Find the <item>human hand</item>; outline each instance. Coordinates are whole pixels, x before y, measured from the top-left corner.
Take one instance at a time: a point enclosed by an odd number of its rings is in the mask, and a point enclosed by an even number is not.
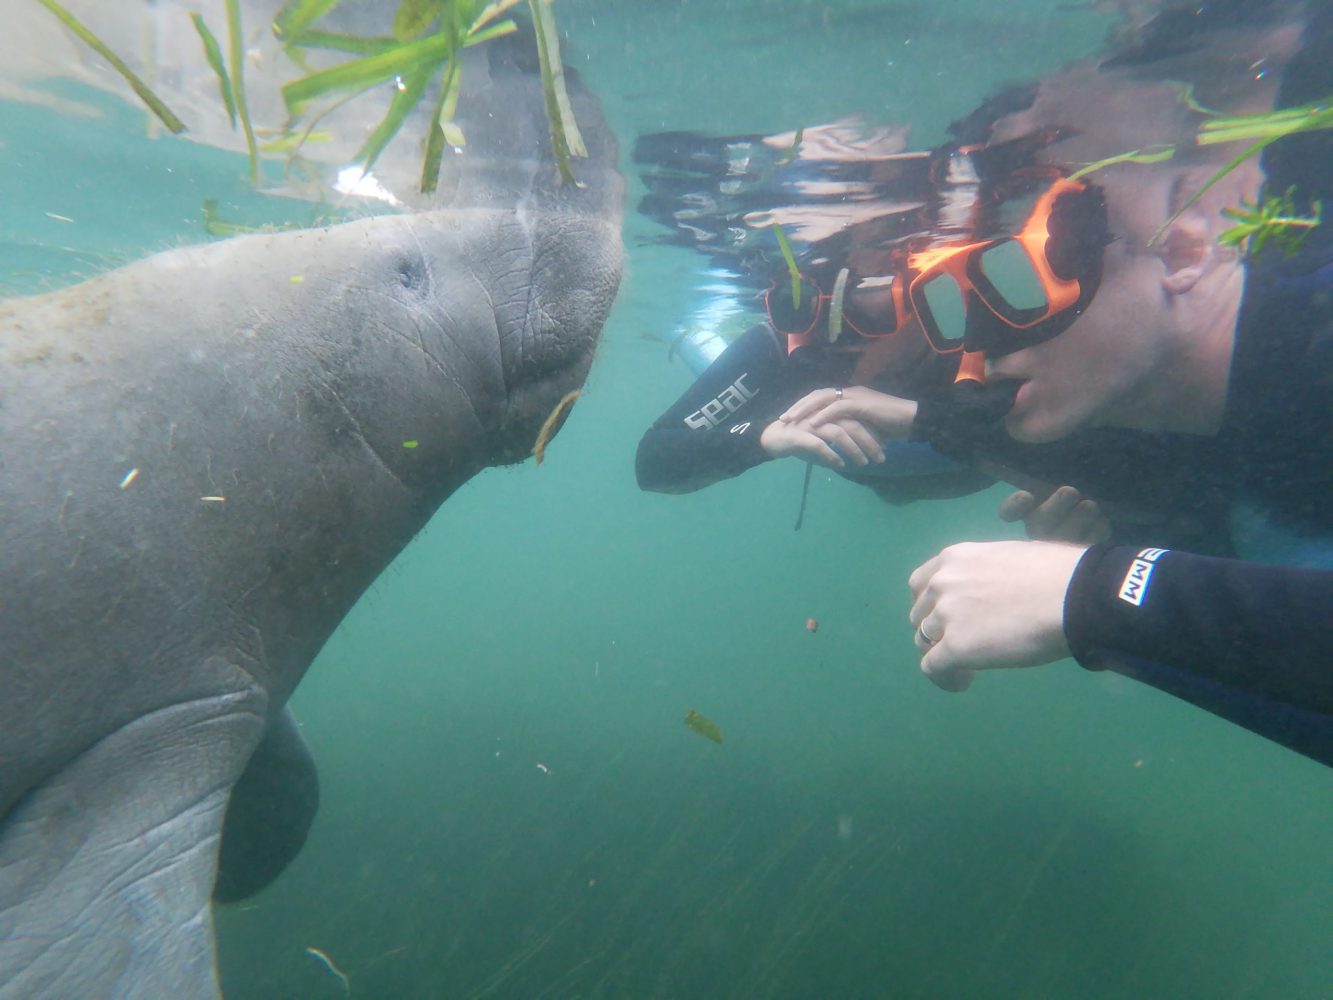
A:
[[[999,507],[999,517],[1008,523],[1023,520],[1028,537],[1035,540],[1064,542],[1087,545],[1108,541],[1112,533],[1112,526],[1095,501],[1085,497],[1073,486],[1062,486],[1052,492],[1039,502],[1031,491],[1018,490],[1004,500]]]
[[[883,462],[885,458],[883,449],[874,432],[859,421],[848,419],[814,425],[809,420],[788,422],[779,419],[766,426],[760,436],[761,447],[772,457],[794,456],[834,468],[844,468],[848,460],[859,466]]]
[[[908,579],[914,601],[908,618],[916,629],[915,643],[922,654],[921,671],[943,690],[965,691],[978,670],[1042,665],[1070,655],[1063,629],[1064,598],[1072,575],[1086,547],[1046,541],[1003,541],[986,543],[966,543],[950,546],[916,569]]]
[[[808,422],[813,428],[825,423],[837,423],[850,420],[872,429],[878,438],[908,438],[916,414],[917,404],[913,401],[885,394],[864,386],[852,386],[842,389],[827,388],[815,390],[800,399],[778,418],[783,423]]]

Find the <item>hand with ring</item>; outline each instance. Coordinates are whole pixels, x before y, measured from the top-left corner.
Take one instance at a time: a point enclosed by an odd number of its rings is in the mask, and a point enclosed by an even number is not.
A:
[[[886,394],[865,386],[856,385],[843,388],[815,390],[799,400],[780,416],[779,420],[786,423],[805,422],[816,428],[825,423],[837,424],[849,421],[860,424],[872,432],[878,440],[893,439],[906,439],[910,435],[917,408],[916,402]]]
[[[851,417],[828,419],[828,407],[843,405],[859,391],[859,387],[818,389],[809,394],[764,429],[760,438],[761,447],[772,457],[793,456],[834,468],[843,468],[849,464],[860,466],[883,462],[885,457],[878,432],[865,422]],[[808,402],[816,400],[803,408],[818,416],[789,419],[789,415]]]
[[[908,617],[916,630],[914,643],[922,654],[921,669],[937,686],[950,691],[966,690],[978,670],[1032,666],[1053,662],[1070,655],[1063,628],[1063,606],[1068,585],[1086,547],[1049,542],[1002,541],[987,543],[965,543],[948,547],[913,571],[908,583],[915,599]]]

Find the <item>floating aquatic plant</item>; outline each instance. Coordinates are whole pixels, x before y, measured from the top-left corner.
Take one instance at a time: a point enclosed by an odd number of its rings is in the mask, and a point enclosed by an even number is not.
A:
[[[224,62],[219,43],[205,22],[201,14],[191,11],[191,17],[204,48],[205,59],[218,78],[220,94],[227,110],[230,122],[233,130],[237,124],[235,99],[230,78]]]
[[[564,183],[576,183],[569,162],[570,156],[587,157],[587,151],[580,133],[577,128],[565,85],[552,6],[553,0],[529,0],[537,41],[546,107],[554,153],[560,174]]]
[[[171,132],[178,134],[186,131],[186,126],[127,64],[114,53],[105,43],[55,0],[38,0],[48,10],[78,37],[101,56],[125,79],[140,98]]]
[[[567,413],[581,395],[581,390],[575,389],[565,394],[554,407],[543,422],[531,451],[537,465],[542,464],[547,446]]]
[[[781,225],[775,222],[773,228],[776,237],[783,257],[786,263],[790,275],[793,304],[794,308],[799,309],[801,296],[801,275],[790,243]]]
[[[386,114],[360,148],[356,159],[367,172],[425,95],[432,81],[438,81],[438,93],[428,129],[420,189],[424,193],[435,191],[445,146],[464,147],[467,139],[454,118],[460,96],[461,50],[517,30],[513,20],[498,18],[522,0],[496,0],[481,7],[475,0],[401,0],[394,13],[390,36],[359,37],[318,30],[316,22],[335,7],[338,0],[293,0],[276,17],[272,29],[298,64],[304,64],[302,51],[316,49],[348,52],[359,57],[304,76],[283,86],[283,99],[295,119],[303,115],[310,101],[334,94],[356,96],[392,79],[398,88]],[[562,181],[575,183],[568,158],[587,155],[564,85],[551,0],[530,0],[554,153]]]
[[[1149,164],[1163,162],[1172,158],[1175,152],[1175,147],[1170,145],[1155,145],[1143,149],[1130,151],[1087,164],[1070,175],[1068,179],[1072,181],[1108,166],[1121,163]]]
[[[251,183],[257,185],[259,172],[258,150],[245,96],[244,79],[244,50],[239,5],[239,0],[226,0],[225,5],[228,28],[228,53],[229,73],[217,39],[199,13],[193,11],[190,16],[203,45],[205,59],[218,79],[219,90],[232,127],[236,128],[239,119],[246,142]]]
[[[1149,242],[1150,247],[1174,221],[1210,189],[1242,164],[1281,138],[1300,133],[1333,128],[1333,94],[1321,100],[1292,108],[1245,116],[1212,116],[1202,125],[1196,138],[1197,145],[1207,145],[1252,139],[1256,141],[1218,170],[1155,232]],[[1234,246],[1250,240],[1250,253],[1257,253],[1268,241],[1288,248],[1288,254],[1303,241],[1309,230],[1320,224],[1318,205],[1313,218],[1295,218],[1291,206],[1293,193],[1289,190],[1284,197],[1266,199],[1261,206],[1247,206],[1243,201],[1241,209],[1223,211],[1229,217],[1240,221],[1240,225],[1221,234],[1219,240],[1225,244]],[[1303,229],[1305,233],[1293,244],[1289,238],[1271,240],[1278,230],[1297,232]],[[1266,205],[1270,211],[1270,220],[1264,224],[1256,214],[1264,211]],[[1260,240],[1254,238],[1261,232],[1268,232],[1268,236]],[[1192,107],[1203,108],[1190,98]]]
[[[332,94],[357,96],[389,80],[397,81],[397,90],[388,110],[355,157],[367,173],[426,93],[431,80],[439,78],[439,93],[428,131],[420,190],[427,194],[435,189],[445,143],[462,147],[466,138],[453,120],[460,78],[459,55],[464,48],[517,30],[511,19],[492,23],[520,0],[497,0],[478,11],[475,0],[400,0],[392,21],[390,37],[358,37],[319,31],[313,25],[336,6],[336,0],[295,0],[281,10],[272,27],[286,49],[299,63],[302,50],[325,49],[355,53],[359,58],[310,73],[282,87],[284,101],[295,119],[301,117],[310,101]]]
[[[304,143],[320,136],[313,128],[321,117],[342,104],[392,79],[398,88],[387,112],[362,145],[356,159],[367,173],[427,92],[432,82],[438,80],[438,92],[428,130],[421,182],[423,194],[435,190],[445,146],[463,147],[467,139],[454,118],[460,97],[461,50],[517,30],[514,21],[500,17],[522,0],[398,0],[387,36],[360,36],[322,30],[318,22],[337,7],[339,0],[288,0],[273,18],[272,29],[287,54],[305,74],[283,86],[282,97],[293,119],[278,137],[266,143],[263,150],[296,157]],[[555,158],[562,181],[575,184],[569,157],[587,155],[564,84],[557,32],[550,0],[529,0],[538,47],[543,87]],[[216,75],[222,103],[233,128],[239,123],[245,135],[252,183],[258,183],[259,149],[247,107],[244,79],[245,52],[238,0],[225,0],[227,23],[227,53],[199,13],[190,14],[202,44],[204,59]],[[56,0],[39,0],[50,12],[116,69],[140,98],[174,134],[187,127],[123,60]],[[305,54],[313,50],[344,52],[356,57],[327,69],[311,70]],[[335,95],[337,100],[320,110],[303,129],[294,128],[312,102]]]
[[[803,134],[804,128],[803,126],[796,129],[792,143],[782,155],[777,162],[776,166],[784,166],[791,163],[796,158],[799,148],[803,141]]]
[[[258,157],[254,132],[248,111],[244,81],[244,47],[239,8],[239,0],[226,0],[229,42],[229,58],[233,95],[237,116],[241,123],[247,146],[251,184],[257,185],[259,176]]]
[[[1294,134],[1333,128],[1333,95],[1301,106],[1246,116],[1224,116],[1202,105],[1194,98],[1192,87],[1184,86],[1179,98],[1192,110],[1208,116],[1195,137],[1195,144],[1202,146],[1253,139],[1253,143],[1218,170],[1157,229],[1147,243],[1151,247],[1176,219],[1226,176],[1277,140]],[[1269,196],[1257,205],[1242,201],[1241,207],[1224,209],[1223,214],[1238,224],[1219,235],[1219,242],[1228,246],[1243,246],[1248,254],[1257,254],[1269,243],[1293,254],[1322,221],[1320,204],[1316,201],[1311,216],[1298,215],[1294,206],[1294,191],[1289,189],[1283,196]],[[1086,165],[1070,175],[1070,179],[1077,179],[1108,166],[1121,163],[1151,164],[1171,160],[1177,149],[1171,145],[1158,145],[1116,155]]]
[[[1313,202],[1313,214],[1309,216],[1298,215],[1294,205],[1294,189],[1290,188],[1282,196],[1269,196],[1257,205],[1242,200],[1240,208],[1224,208],[1222,214],[1238,224],[1219,235],[1219,242],[1228,246],[1241,246],[1248,255],[1257,255],[1270,242],[1289,255],[1298,251],[1313,230],[1321,224],[1322,206],[1318,199]]]

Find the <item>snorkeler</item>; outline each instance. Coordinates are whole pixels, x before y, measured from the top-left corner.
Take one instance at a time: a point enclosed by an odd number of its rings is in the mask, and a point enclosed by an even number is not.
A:
[[[1003,479],[1027,490],[1001,506],[1006,520],[1025,519],[1033,536],[1093,541],[1114,537],[1127,542],[1144,541],[1147,523],[1157,539],[1228,553],[1212,494],[1199,490],[1189,468],[1192,455],[1154,436],[1102,429],[1050,444],[1015,444],[998,422],[1012,402],[1012,390],[981,388],[957,337],[949,342],[922,327],[930,289],[912,263],[952,253],[960,238],[995,229],[1011,198],[1050,182],[1054,173],[1033,158],[1043,141],[1024,137],[1013,143],[939,149],[926,160],[894,161],[897,171],[873,196],[900,208],[862,221],[836,239],[817,239],[802,255],[797,278],[771,267],[761,299],[766,320],[736,339],[644,434],[635,459],[640,488],[667,493],[691,492],[782,456],[823,465],[897,503],[970,494]],[[1106,231],[1100,200],[1086,184],[1054,185],[1033,211],[1025,236],[1049,241],[1054,258],[1081,273],[1056,290],[1067,298],[1037,325],[1046,333],[1072,322],[1093,294]],[[811,205],[766,210],[764,219],[799,220],[794,230],[813,227]],[[845,401],[846,416],[823,420],[818,411],[825,403]],[[901,447],[911,431],[915,449]]]
[[[1016,440],[1051,440],[1090,426],[1119,426],[1179,435],[1206,455],[1211,482],[1226,489],[1237,548],[1254,562],[1211,559],[1159,548],[1079,547],[1034,542],[951,546],[911,574],[912,612],[924,672],[946,690],[963,690],[978,669],[1034,665],[1071,655],[1093,669],[1108,668],[1161,688],[1333,766],[1333,357],[1333,237],[1323,225],[1312,226],[1303,248],[1289,256],[1273,249],[1241,259],[1219,243],[1227,205],[1289,190],[1310,209],[1327,191],[1333,139],[1326,130],[1283,138],[1264,157],[1263,193],[1253,162],[1247,190],[1181,205],[1209,174],[1173,167],[1108,169],[1100,181],[1120,241],[1107,249],[1099,291],[1085,314],[1055,338],[989,353],[987,378],[1020,386],[1003,424]],[[1312,9],[1275,101],[1279,107],[1323,100],[1333,89],[1333,9]],[[823,412],[838,420],[837,400]],[[1028,118],[1042,113],[1040,95]]]
[[[782,410],[750,446],[750,457],[800,452],[833,464],[876,460],[885,440],[919,438],[964,461],[1022,464],[1052,445],[1119,431],[1139,460],[1111,477],[1137,491],[1177,460],[1190,485],[1166,499],[1187,509],[1192,495],[1226,511],[1225,544],[1214,549],[1261,561],[1333,567],[1333,340],[1329,286],[1333,258],[1326,230],[1315,227],[1303,252],[1290,258],[1273,251],[1246,259],[1217,240],[1228,224],[1221,210],[1259,199],[1261,178],[1270,196],[1294,185],[1297,211],[1310,212],[1328,183],[1329,133],[1290,136],[1268,149],[1263,178],[1251,162],[1189,200],[1232,155],[1198,148],[1174,162],[1112,164],[1078,179],[1077,167],[1116,157],[1126,139],[1105,104],[1109,92],[1141,118],[1139,132],[1151,138],[1193,134],[1199,113],[1179,97],[1192,49],[1153,38],[1150,25],[1137,51],[1051,77],[989,122],[974,115],[959,148],[1007,149],[1032,139],[1042,171],[1025,170],[1037,202],[1004,235],[980,231],[970,240],[912,250],[897,278],[900,299],[933,348],[975,380],[901,396],[833,379]],[[1178,542],[1162,532],[1134,551],[1093,547],[1085,571],[1101,582],[1085,590],[1074,573],[1084,550],[1019,542],[957,548],[915,573],[913,618],[926,671],[943,686],[962,688],[976,668],[1023,663],[1065,648],[1049,645],[1051,612],[1081,615],[1071,594],[1092,593],[1090,618],[1116,623],[1114,600],[1141,609],[1120,593],[1156,572],[1161,594],[1191,593],[1224,615],[1242,661],[1204,655],[1211,670],[1173,645],[1136,645],[1131,627],[1120,645],[1071,624],[1068,647],[1101,651],[1085,658],[1157,686],[1332,764],[1331,716],[1327,713],[1327,583],[1323,575],[1162,552]],[[1319,101],[1329,95],[1333,11],[1322,5],[1284,5],[1267,24],[1248,6],[1221,3],[1198,11],[1200,33],[1219,33],[1203,97],[1238,114]],[[1299,648],[1316,650],[1285,674],[1256,651],[1274,650],[1274,622],[1278,616]],[[945,613],[980,592],[1005,614]],[[1003,554],[1008,573],[984,572]],[[1247,68],[1261,63],[1283,71],[1257,75]],[[1053,482],[1072,482],[1055,464]],[[958,567],[970,559],[978,567],[972,576]]]

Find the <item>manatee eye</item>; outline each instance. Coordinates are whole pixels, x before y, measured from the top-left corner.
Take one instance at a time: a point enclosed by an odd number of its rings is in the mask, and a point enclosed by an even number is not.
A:
[[[399,280],[403,287],[413,291],[424,287],[427,281],[428,275],[423,261],[419,259],[400,258],[396,265],[396,270]]]

